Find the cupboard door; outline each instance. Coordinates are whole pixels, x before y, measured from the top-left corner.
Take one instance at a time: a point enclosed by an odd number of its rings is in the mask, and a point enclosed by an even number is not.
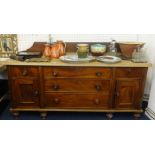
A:
[[[124,79],[126,80],[121,79],[119,80],[117,80],[116,83],[115,100],[115,108],[118,109],[139,109],[140,107],[139,99],[140,95],[140,80],[134,79],[128,79],[130,80]]]
[[[39,97],[38,80],[36,79],[30,79],[22,78],[20,79],[16,79],[12,80],[12,91],[13,105],[14,107],[18,107],[18,108],[22,107],[27,108],[25,107],[31,108],[39,106]]]

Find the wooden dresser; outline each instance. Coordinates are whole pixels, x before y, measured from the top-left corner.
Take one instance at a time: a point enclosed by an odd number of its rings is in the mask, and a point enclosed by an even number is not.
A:
[[[20,111],[36,111],[40,112],[42,117],[45,118],[48,111],[76,111],[103,112],[107,112],[107,117],[112,118],[114,112],[133,112],[135,117],[140,117],[140,114],[142,111],[141,105],[144,91],[146,77],[149,64],[145,64],[134,67],[134,64],[130,62],[130,64],[122,66],[120,66],[124,64],[114,65],[105,65],[99,62],[89,63],[92,65],[68,65],[60,62],[56,63],[44,63],[40,65],[36,63],[29,63],[12,61],[8,65],[9,82],[12,104],[11,111],[14,116],[18,116]]]

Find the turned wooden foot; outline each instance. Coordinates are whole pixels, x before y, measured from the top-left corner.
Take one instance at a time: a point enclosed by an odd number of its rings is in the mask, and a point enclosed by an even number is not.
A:
[[[40,115],[42,119],[46,119],[47,115],[47,112],[41,112]]]
[[[140,119],[141,115],[141,113],[134,113],[134,118],[136,119]]]
[[[113,113],[107,113],[106,115],[108,119],[112,119],[113,117]]]
[[[19,119],[19,112],[12,112],[12,114],[15,119]]]

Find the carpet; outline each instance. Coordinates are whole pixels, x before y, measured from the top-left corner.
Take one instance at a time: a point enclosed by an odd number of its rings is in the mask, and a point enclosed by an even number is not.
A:
[[[46,120],[107,120],[106,113],[102,112],[48,112],[48,116],[47,116]],[[0,119],[3,120],[13,120],[15,119],[12,115],[9,110],[10,106],[10,102],[9,101],[5,101],[5,103],[3,107],[1,107]],[[39,112],[21,112],[20,115],[19,120],[42,120]],[[134,120],[133,113],[114,113],[114,118],[113,116],[112,120]],[[142,115],[140,119],[138,120],[149,120],[149,119],[143,112]]]

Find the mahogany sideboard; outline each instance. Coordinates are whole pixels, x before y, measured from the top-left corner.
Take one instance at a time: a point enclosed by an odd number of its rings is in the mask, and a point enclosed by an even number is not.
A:
[[[108,118],[112,118],[114,112],[133,112],[135,117],[140,117],[140,114],[143,112],[141,107],[145,84],[146,77],[149,64],[145,63],[140,64],[136,64],[129,62],[124,61],[120,63],[111,65],[104,64],[99,62],[94,62],[87,64],[67,64],[57,61],[56,62],[36,63],[18,62],[12,59],[11,62],[8,62],[8,72],[10,92],[12,104],[10,109],[13,115],[17,117],[21,111],[37,111],[41,113],[42,118],[46,118],[48,111],[69,111],[82,112],[80,111],[89,112],[106,112]]]

